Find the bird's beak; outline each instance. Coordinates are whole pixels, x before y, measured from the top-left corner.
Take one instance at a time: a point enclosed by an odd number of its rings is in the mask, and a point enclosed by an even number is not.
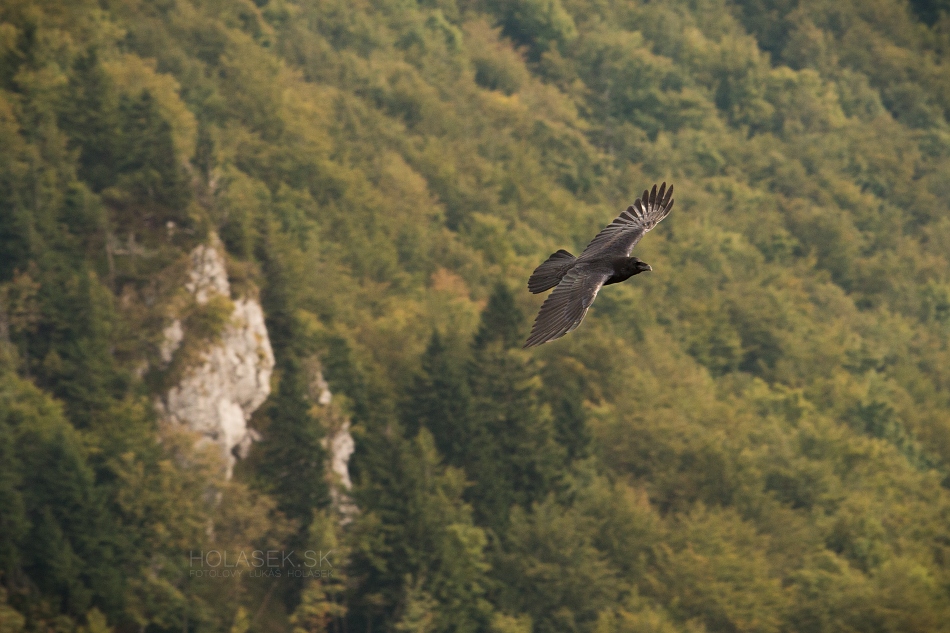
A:
[[[653,272],[653,269],[651,265],[647,264],[647,266],[646,270],[649,271]]]

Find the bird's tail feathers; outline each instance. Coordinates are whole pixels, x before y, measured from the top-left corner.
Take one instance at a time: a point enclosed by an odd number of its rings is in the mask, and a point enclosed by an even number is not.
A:
[[[566,273],[572,268],[577,258],[566,250],[560,249],[549,257],[545,262],[538,266],[528,280],[528,287],[531,292],[536,294],[557,286]]]

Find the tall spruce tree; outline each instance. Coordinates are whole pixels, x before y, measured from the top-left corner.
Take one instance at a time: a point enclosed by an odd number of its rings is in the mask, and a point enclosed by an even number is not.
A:
[[[421,362],[422,368],[412,387],[402,415],[407,434],[412,437],[421,428],[427,428],[433,435],[436,447],[449,464],[461,467],[466,448],[470,442],[471,428],[471,392],[462,360],[455,357],[438,332],[434,331]]]
[[[497,283],[482,314],[480,324],[474,338],[473,345],[476,352],[486,349],[494,343],[499,343],[504,349],[519,347],[525,332],[525,317],[515,303],[514,298],[507,286],[502,283]]]
[[[482,316],[481,324],[473,342],[473,357],[468,369],[473,399],[472,430],[463,462],[473,485],[469,492],[479,522],[501,530],[507,523],[508,512],[513,505],[526,506],[545,497],[555,487],[565,451],[556,441],[550,409],[541,400],[541,384],[530,355],[519,348],[525,320],[506,285],[498,284]]]
[[[181,222],[187,219],[187,205],[191,198],[191,191],[182,166],[176,154],[170,124],[162,115],[151,92],[145,90],[135,97],[123,96],[119,105],[122,122],[122,151],[120,184],[135,195],[136,202],[148,208],[154,222],[161,226],[168,220]]]
[[[263,261],[263,268],[270,281],[260,296],[267,315],[267,324],[274,351],[279,382],[278,391],[268,399],[261,417],[265,419],[264,438],[254,456],[259,478],[277,500],[279,509],[300,522],[301,537],[312,521],[313,511],[328,504],[329,496],[324,462],[325,452],[321,443],[325,435],[324,425],[314,411],[315,404],[309,394],[309,382],[313,378],[302,360],[311,350],[295,314],[298,298],[297,277],[287,263],[286,252],[287,246],[276,237],[273,225],[266,223],[258,253]]]
[[[116,312],[113,297],[97,276],[85,266],[73,270],[63,253],[48,253],[38,279],[40,283],[37,299],[42,316],[34,333],[30,333],[28,345],[30,356],[27,360],[39,384],[49,389],[64,402],[69,419],[76,426],[85,428],[107,415],[113,398],[121,397],[128,385],[128,375],[120,371],[114,356],[114,329],[119,316]]]
[[[78,163],[78,175],[93,191],[98,192],[115,183],[121,165],[122,145],[122,126],[115,87],[103,68],[95,48],[91,48],[76,58],[60,112],[60,125],[69,136],[71,146],[79,150]]]
[[[586,368],[579,362],[569,357],[561,357],[551,361],[542,369],[541,374],[544,386],[544,399],[551,404],[556,440],[565,448],[567,461],[589,457],[591,448],[591,434],[587,424],[587,414],[584,407],[584,397],[586,385]]]
[[[280,362],[281,377],[278,389],[265,406],[268,422],[260,449],[258,471],[267,489],[278,502],[278,508],[291,518],[300,521],[300,529],[306,529],[312,520],[314,511],[325,506],[330,500],[324,464],[325,454],[321,441],[326,434],[320,418],[312,412],[314,404],[308,399],[307,376],[299,361],[292,356]]]

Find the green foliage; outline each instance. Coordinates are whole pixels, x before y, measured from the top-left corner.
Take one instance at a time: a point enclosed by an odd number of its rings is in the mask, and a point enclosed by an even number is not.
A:
[[[473,412],[471,388],[462,364],[445,344],[439,334],[435,330],[421,360],[421,372],[409,392],[409,398],[404,408],[404,425],[410,435],[425,427],[432,434],[438,451],[452,465],[461,466],[468,446],[472,440],[470,436]]]
[[[565,449],[557,444],[553,422],[549,410],[542,402],[542,385],[527,353],[519,349],[526,322],[506,287],[498,285],[490,298],[473,341],[473,356],[469,367],[473,412],[466,430],[467,441],[461,461],[473,482],[470,495],[479,520],[501,532],[506,526],[510,509],[514,506],[525,507],[544,498],[556,487],[565,459]]]
[[[516,0],[512,2],[501,2],[493,3],[492,10],[497,14],[504,34],[519,44],[527,46],[535,62],[552,45],[562,45],[577,37],[577,32],[572,16],[566,11],[558,0]]]
[[[7,593],[6,589],[0,589],[0,630],[3,633],[20,633],[25,630],[25,617],[9,605],[7,601]]]
[[[472,524],[472,510],[462,499],[465,483],[462,471],[441,465],[430,433],[424,429],[411,440],[391,437],[388,443],[373,446],[377,453],[386,457],[386,469],[363,474],[366,481],[357,498],[368,511],[359,521],[353,535],[353,557],[351,573],[362,579],[356,619],[369,627],[374,621],[398,623],[395,630],[474,631],[483,627],[492,609],[485,599],[488,566],[484,554],[486,539],[484,530]]]
[[[939,631],[947,629],[950,364],[948,348],[950,149],[947,6],[925,1],[585,0],[266,1],[10,0],[0,6],[0,550],[0,630],[401,631]],[[235,295],[260,295],[277,362],[272,396],[252,421],[264,438],[226,483],[218,456],[193,447],[194,437],[156,425],[150,402],[217,338],[234,309],[227,297],[194,306],[180,295],[186,254],[213,231],[222,236]],[[678,210],[637,248],[656,271],[604,290],[583,326],[569,337],[528,353],[519,348],[541,299],[523,291],[522,280],[555,248],[577,249],[655,179],[676,184]],[[339,548],[338,577],[272,587],[262,582],[202,583],[188,576],[190,549],[317,548]],[[324,438],[349,415],[357,445],[350,467],[359,513],[339,526],[328,484]],[[183,319],[188,336],[168,368],[155,360],[169,313]],[[316,405],[318,367],[335,393],[332,406]]]
[[[521,342],[525,321],[523,314],[514,302],[514,297],[506,286],[499,284],[495,288],[489,299],[473,342],[475,349],[479,351],[485,350],[497,342],[503,348],[516,347]]]
[[[277,392],[268,404],[264,414],[268,417],[263,429],[266,434],[255,469],[264,489],[271,493],[281,511],[290,518],[299,521],[302,526],[309,526],[314,509],[326,506],[328,492],[323,457],[325,451],[321,443],[328,426],[323,419],[326,414],[319,411],[309,395],[305,372],[298,361],[288,360],[283,363]]]
[[[33,386],[10,375],[5,375],[3,396],[0,402],[0,422],[9,460],[4,461],[4,479],[15,487],[6,491],[11,503],[4,512],[10,531],[5,534],[5,569],[14,579],[21,570],[38,582],[40,591],[58,598],[58,609],[73,616],[85,613],[94,597],[114,607],[122,586],[116,559],[115,524],[106,507],[106,499],[95,484],[95,477],[78,434],[63,417],[61,407]]]
[[[309,581],[307,586],[302,590],[300,602],[289,619],[295,633],[315,633],[332,630],[333,626],[338,626],[347,612],[347,607],[342,602],[342,594],[345,589],[346,576],[341,566],[337,568],[327,568],[328,577]],[[338,535],[341,530],[337,516],[330,512],[318,512],[309,527],[307,546],[321,556],[327,551],[328,558],[331,552],[338,563],[346,558]]]

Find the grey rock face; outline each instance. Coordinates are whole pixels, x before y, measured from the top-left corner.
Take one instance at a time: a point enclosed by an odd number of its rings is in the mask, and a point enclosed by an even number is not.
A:
[[[229,478],[236,457],[245,457],[252,442],[259,439],[256,432],[246,426],[250,416],[270,395],[270,379],[274,365],[274,357],[260,304],[254,299],[241,298],[234,301],[234,310],[220,338],[204,355],[202,363],[189,369],[179,383],[160,398],[157,407],[165,419],[188,427],[202,434],[206,439],[219,445],[227,461]],[[212,244],[199,246],[191,254],[192,265],[186,287],[199,304],[205,304],[214,293],[230,296],[230,287],[223,258],[215,239]],[[164,362],[169,362],[185,336],[180,320],[176,319],[164,331],[165,336],[160,352]]]
[[[309,399],[320,406],[322,410],[321,417],[326,433],[321,443],[328,456],[327,467],[332,505],[339,513],[341,523],[345,524],[351,521],[358,510],[349,494],[352,484],[348,469],[348,462],[355,449],[354,439],[350,431],[350,420],[332,406],[332,394],[322,372],[320,361],[313,357],[305,361],[306,370],[310,378],[308,388]]]
[[[203,354],[201,362],[188,368],[181,380],[158,399],[156,406],[163,418],[173,423],[183,425],[202,434],[203,440],[219,445],[227,465],[226,477],[230,477],[236,459],[245,457],[253,442],[260,439],[258,433],[246,425],[251,415],[270,395],[270,380],[275,362],[260,303],[253,299],[237,298],[228,323],[219,337]],[[354,441],[350,431],[350,421],[333,406],[329,386],[323,376],[319,361],[315,357],[307,361],[307,371],[310,377],[309,399],[319,406],[326,433],[322,443],[328,455],[327,468],[332,500],[343,524],[349,522],[358,510],[349,495],[352,485],[348,470],[348,462],[354,450]],[[215,294],[230,298],[230,286],[220,243],[213,237],[211,243],[195,248],[190,255],[191,263],[185,287],[198,304],[205,305]],[[187,335],[181,319],[174,319],[163,331],[164,336],[159,352],[163,363],[170,363]]]

